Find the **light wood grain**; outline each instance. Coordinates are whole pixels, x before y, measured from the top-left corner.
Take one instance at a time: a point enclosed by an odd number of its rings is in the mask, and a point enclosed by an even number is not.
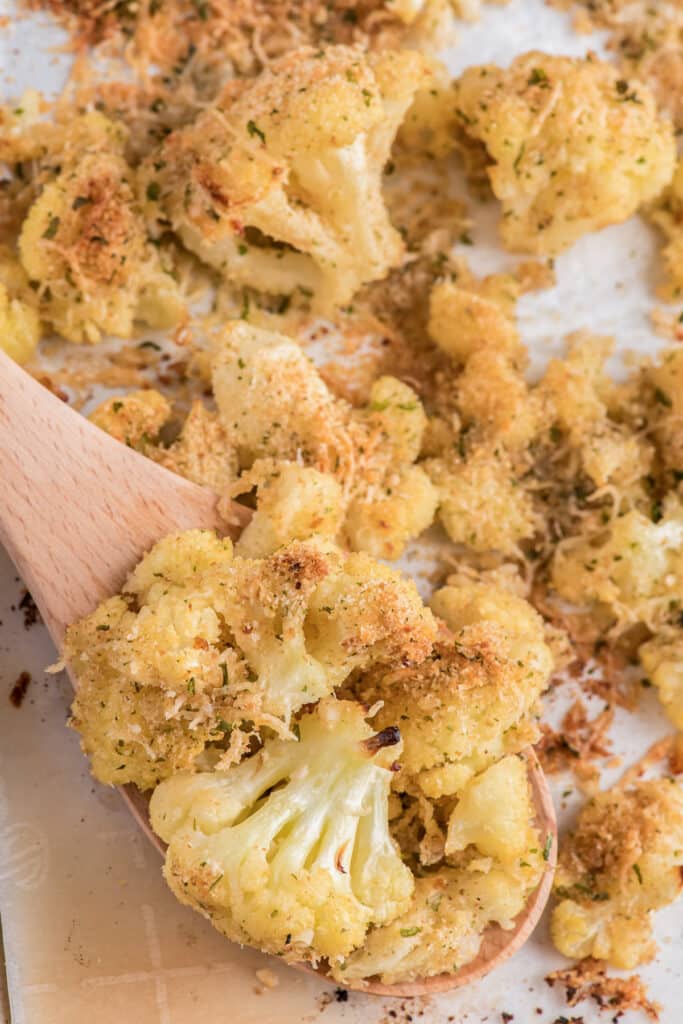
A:
[[[0,542],[6,547],[33,596],[50,633],[59,649],[67,625],[93,610],[100,601],[118,591],[128,573],[157,539],[177,529],[221,527],[213,494],[173,474],[115,440],[68,407],[0,352]],[[553,837],[544,877],[509,932],[492,925],[486,932],[478,957],[457,972],[405,984],[385,985],[373,979],[353,985],[373,995],[408,996],[431,994],[465,985],[485,975],[521,947],[537,923],[550,892],[557,848],[557,826],[552,802],[542,771],[531,749],[526,753],[538,827],[544,837]],[[165,847],[149,826],[148,798],[129,785],[120,791],[130,810],[149,839],[163,853]],[[249,518],[250,512],[234,505],[236,530]]]
[[[26,583],[57,646],[61,645],[66,625],[92,611],[101,600],[119,590],[127,574],[157,540],[176,529],[225,527],[215,511],[216,495],[172,473],[110,437],[66,405],[0,352],[0,538]],[[237,516],[249,515],[237,505]]]

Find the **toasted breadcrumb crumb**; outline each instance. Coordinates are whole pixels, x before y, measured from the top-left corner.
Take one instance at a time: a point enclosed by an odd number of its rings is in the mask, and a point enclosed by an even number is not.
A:
[[[573,1007],[583,1000],[591,998],[596,1003],[600,1011],[618,1016],[629,1011],[643,1011],[651,1021],[658,1021],[662,1006],[648,997],[647,988],[638,975],[632,975],[626,978],[609,976],[605,964],[592,958],[585,958],[569,968],[555,971],[547,975],[545,980],[551,988],[556,984],[563,986],[568,1007]]]

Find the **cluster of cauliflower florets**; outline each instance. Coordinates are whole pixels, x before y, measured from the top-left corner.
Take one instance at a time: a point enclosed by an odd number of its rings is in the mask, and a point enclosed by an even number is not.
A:
[[[360,288],[405,265],[407,247],[390,220],[382,189],[383,170],[391,169],[392,143],[403,124],[402,144],[432,157],[459,147],[469,165],[485,170],[502,207],[501,236],[506,247],[522,252],[555,253],[590,231],[623,220],[660,194],[673,178],[675,153],[672,127],[658,114],[653,96],[640,82],[622,80],[610,66],[591,56],[584,60],[530,53],[518,58],[507,71],[491,65],[469,68],[454,84],[437,64],[413,49],[364,51],[358,46],[333,45],[323,49],[301,48],[275,60],[258,75],[231,79],[196,111],[178,109],[174,122],[148,126],[141,147],[137,122],[117,118],[117,109],[61,111],[56,121],[46,122],[40,97],[30,92],[18,107],[1,111],[0,157],[10,170],[6,193],[12,204],[8,273],[0,275],[1,344],[19,358],[28,359],[43,331],[54,331],[71,341],[95,343],[108,333],[127,338],[143,325],[166,328],[182,323],[187,314],[183,248],[232,287],[308,300],[314,310],[328,312],[348,303]],[[675,276],[676,180],[655,217],[672,239],[666,256]],[[394,13],[408,23],[425,16],[432,4],[397,4]]]
[[[132,572],[122,592],[68,630],[64,654],[78,683],[72,718],[97,777],[108,783],[132,782],[151,793],[151,824],[168,846],[164,875],[179,898],[200,910],[227,936],[297,962],[326,960],[333,977],[352,983],[376,974],[389,981],[451,972],[475,956],[489,923],[510,928],[547,867],[547,839],[537,828],[523,749],[536,738],[535,710],[553,665],[540,617],[525,601],[496,582],[455,577],[433,597],[434,612],[423,604],[413,582],[364,553],[347,554],[322,535],[289,542],[265,557],[235,554],[231,542],[199,530],[165,537]]]
[[[601,61],[527,53],[507,67],[471,66],[457,79],[415,49],[300,48],[219,86],[198,105],[152,124],[144,138],[104,103],[47,121],[37,94],[0,113],[0,158],[7,169],[0,212],[7,236],[0,250],[0,347],[26,362],[46,332],[79,343],[186,325],[198,276],[243,304],[194,354],[205,397],[179,412],[165,394],[148,388],[109,398],[90,414],[93,422],[127,445],[216,493],[227,522],[236,499],[253,512],[236,543],[199,529],[160,540],[117,594],[68,630],[64,653],[78,684],[72,719],[99,780],[151,790],[151,822],[168,847],[164,873],[172,889],[229,937],[294,961],[320,962],[344,984],[379,976],[385,984],[452,972],[475,957],[490,923],[509,929],[548,866],[551,839],[537,827],[524,750],[537,740],[538,702],[554,668],[553,633],[527,599],[543,591],[543,608],[588,611],[598,640],[636,637],[636,654],[674,723],[683,730],[683,351],[670,350],[617,386],[604,372],[610,341],[581,334],[533,386],[526,378],[527,353],[516,324],[516,304],[525,288],[521,271],[478,278],[437,246],[438,229],[418,252],[410,231],[394,224],[383,186],[402,156],[444,163],[457,151],[472,180],[500,200],[500,238],[510,251],[549,256],[643,208],[668,239],[664,257],[674,291],[679,288],[683,193],[672,128],[648,88]],[[631,967],[649,953],[649,913],[680,890],[681,794],[666,781],[600,795],[585,811],[561,862],[552,932],[559,950]],[[390,364],[352,404],[306,354],[283,314],[291,306],[335,319],[353,316],[356,301],[385,334],[419,332],[412,368]],[[435,523],[451,543],[457,568],[424,605],[413,582],[389,566]],[[441,17],[447,0],[391,0],[392,15],[414,30]],[[416,306],[383,321],[394,291],[419,282]],[[453,3],[464,16],[478,4]]]

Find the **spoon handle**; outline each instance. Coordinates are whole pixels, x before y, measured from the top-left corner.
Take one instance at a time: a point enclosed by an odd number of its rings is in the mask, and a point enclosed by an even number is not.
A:
[[[196,527],[219,528],[215,494],[172,473],[110,437],[65,404],[0,351],[0,542],[4,545],[28,587],[56,644],[60,646],[67,624],[93,610],[97,603],[120,588],[128,572],[157,539],[174,530]]]

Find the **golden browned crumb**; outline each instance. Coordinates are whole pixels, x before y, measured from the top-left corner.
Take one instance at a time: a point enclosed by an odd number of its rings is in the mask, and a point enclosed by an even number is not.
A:
[[[552,987],[556,984],[563,985],[568,1006],[573,1007],[583,1000],[589,998],[593,999],[601,1011],[618,1016],[629,1011],[642,1011],[653,1021],[658,1021],[661,1008],[659,1004],[649,999],[646,986],[637,974],[625,978],[608,976],[606,966],[601,962],[590,957],[586,957],[570,968],[555,971],[546,976],[547,983]]]
[[[614,708],[608,705],[593,718],[589,719],[586,706],[582,699],[577,699],[564,716],[560,729],[556,731],[546,723],[541,724],[542,738],[535,748],[545,772],[551,774],[570,768],[583,776],[594,767],[590,762],[608,756],[611,750],[611,746],[608,736],[614,717]]]
[[[406,23],[396,11],[397,5],[381,0],[334,0],[330,4],[317,0],[163,0],[144,0],[134,5],[122,5],[116,0],[29,0],[30,7],[46,7],[68,26],[78,49],[108,41],[108,52],[122,52],[125,46],[127,59],[143,70],[155,66],[161,71],[217,72],[221,61],[229,63],[241,75],[252,73],[279,56],[303,44],[322,45],[336,42],[386,45],[399,40],[406,30]]]

